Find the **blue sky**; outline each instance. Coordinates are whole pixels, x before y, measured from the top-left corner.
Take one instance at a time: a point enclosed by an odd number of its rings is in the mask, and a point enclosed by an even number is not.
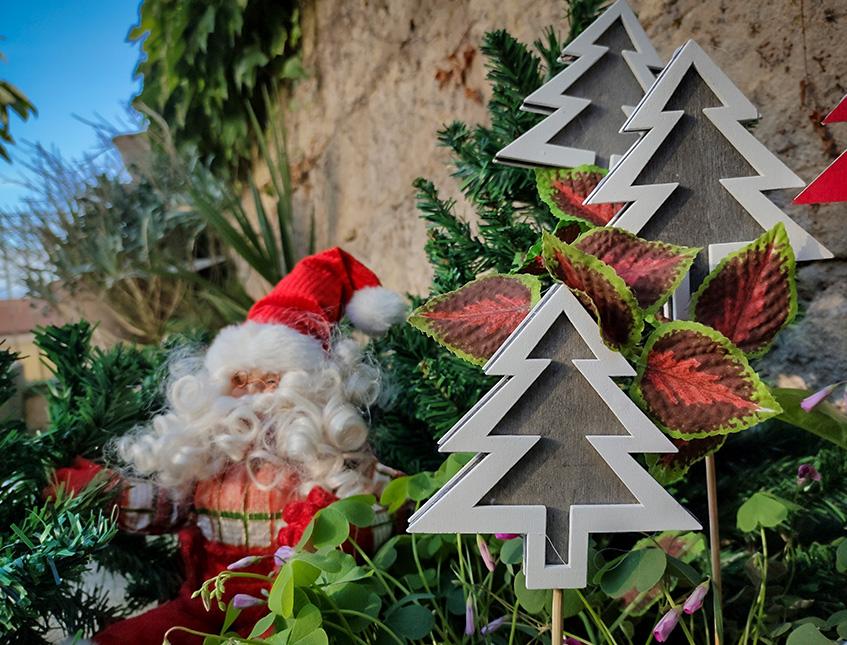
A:
[[[139,0],[0,0],[0,49],[8,59],[0,65],[0,77],[18,86],[38,109],[38,116],[22,123],[15,114],[11,118],[11,133],[18,143],[28,141],[56,147],[65,157],[74,158],[97,147],[97,138],[91,128],[77,120],[74,115],[90,120],[98,120],[98,115],[113,123],[127,122],[126,105],[141,86],[132,73],[138,58],[138,47],[127,43],[126,35],[137,20]],[[10,182],[22,169],[19,163],[7,164],[0,159],[0,208],[15,207],[24,190]],[[14,161],[21,158],[25,149],[19,145],[10,149]]]

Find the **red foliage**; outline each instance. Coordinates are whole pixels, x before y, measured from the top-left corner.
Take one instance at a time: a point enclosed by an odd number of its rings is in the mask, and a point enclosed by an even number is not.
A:
[[[553,190],[551,197],[562,212],[588,221],[597,226],[605,226],[616,214],[622,207],[623,203],[611,203],[592,205],[583,204],[584,200],[596,186],[603,177],[599,172],[575,172],[567,176],[561,176],[550,183]]]
[[[632,290],[641,307],[647,309],[660,304],[668,298],[684,273],[689,269],[696,254],[696,250],[664,243],[644,240],[626,231],[616,228],[599,228],[591,231],[576,242],[575,246],[583,251],[596,257],[613,268]]]
[[[492,276],[474,281],[456,291],[433,299],[418,311],[413,318],[421,319],[428,327],[428,332],[441,342],[477,359],[487,359],[499,348],[530,311],[532,304],[532,291],[526,284],[515,278],[506,276]]]
[[[637,384],[638,392],[649,412],[674,436],[685,439],[698,438],[740,430],[752,424],[761,408],[759,403],[758,382],[741,355],[725,340],[706,328],[679,327],[672,322],[665,331],[660,327],[654,334],[655,338],[643,359],[645,365]]]
[[[796,309],[796,297],[793,276],[793,256],[785,230],[780,227],[769,232],[737,254],[730,257],[709,276],[693,299],[693,319],[719,331],[748,355],[765,349],[773,340],[778,332],[792,319]]]

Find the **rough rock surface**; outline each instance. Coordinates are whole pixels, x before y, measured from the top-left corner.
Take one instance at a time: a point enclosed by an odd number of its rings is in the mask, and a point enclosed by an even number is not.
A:
[[[565,31],[564,4],[555,0],[388,0],[353,3],[336,0],[310,1],[303,8],[304,63],[311,76],[296,87],[286,120],[296,185],[295,204],[302,236],[312,215],[315,221],[318,247],[339,243],[371,265],[390,288],[423,293],[431,277],[422,251],[426,233],[415,209],[412,180],[419,175],[432,179],[447,196],[460,198],[443,150],[436,147],[435,132],[442,124],[457,118],[474,124],[485,119],[484,101],[489,97],[483,58],[477,50],[485,31],[503,27],[524,42],[532,42],[548,24]],[[631,0],[657,50],[666,59],[684,39],[695,38],[759,108],[763,117],[753,132],[808,182],[847,146],[847,124],[824,127],[818,123],[847,90],[847,54],[841,46],[847,24],[847,6],[838,0],[745,2],[686,0]],[[847,375],[847,236],[844,225],[847,204],[819,207],[787,207],[787,212],[836,253],[837,259],[800,270],[801,319],[781,340],[765,366],[770,378],[787,384],[817,386]],[[789,204],[792,194],[771,195],[781,205]],[[253,279],[251,289],[258,294],[264,287]]]

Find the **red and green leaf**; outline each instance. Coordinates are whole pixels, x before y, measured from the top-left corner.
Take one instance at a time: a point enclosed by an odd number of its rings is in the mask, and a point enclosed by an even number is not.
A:
[[[691,300],[691,318],[719,331],[750,356],[759,356],[767,351],[779,331],[792,321],[797,312],[797,298],[795,276],[795,257],[784,226],[780,223],[755,241],[723,259],[704,281]]]
[[[780,414],[782,410],[767,388],[750,367],[744,354],[720,333],[704,325],[690,322],[672,322],[657,327],[648,340],[640,360],[638,372],[631,391],[634,400],[672,437],[685,440],[698,439],[740,431],[773,416]]]
[[[579,249],[598,258],[615,270],[632,290],[640,306],[649,314],[655,313],[671,296],[688,271],[700,249],[673,245],[662,242],[645,240],[625,230],[612,227],[592,229],[578,238],[574,244]]]
[[[542,275],[547,273],[541,254],[542,252],[542,238],[540,238],[530,247],[526,253],[516,259],[516,266],[515,271],[521,273],[528,273],[534,275]],[[574,242],[579,236],[590,228],[586,223],[575,221],[559,221],[553,231],[553,235],[560,240],[568,244]]]
[[[409,319],[411,324],[460,357],[474,364],[483,365],[505,341],[538,301],[540,296],[540,281],[536,277],[528,275],[502,275],[496,274],[479,278],[454,291],[434,297],[413,312]]]
[[[549,169],[537,169],[536,174],[536,185],[540,198],[548,205],[555,216],[564,220],[585,222],[593,226],[606,226],[625,204],[617,203],[587,205],[582,203],[599,182],[609,172],[605,168],[591,165],[584,165],[573,168]]]
[[[627,350],[635,345],[640,339],[643,326],[643,317],[634,295],[621,277],[616,274],[613,269],[598,259],[558,240],[555,236],[544,232],[542,242],[542,255],[546,266],[552,277],[568,286],[598,321],[602,337],[608,346],[617,351]]]
[[[707,438],[687,440],[672,438],[672,442],[678,449],[678,453],[667,453],[648,456],[650,474],[661,484],[666,485],[677,481],[685,475],[691,467],[709,455],[713,454],[722,447],[726,439],[726,435],[715,435]]]

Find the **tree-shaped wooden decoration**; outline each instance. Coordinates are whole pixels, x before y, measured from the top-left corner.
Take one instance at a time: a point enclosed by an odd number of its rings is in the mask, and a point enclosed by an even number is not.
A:
[[[578,588],[586,585],[588,533],[700,528],[700,524],[648,475],[630,453],[674,453],[675,447],[611,379],[636,375],[623,356],[605,345],[598,325],[574,293],[563,285],[553,286],[486,364],[485,373],[505,377],[441,440],[441,452],[475,452],[479,455],[411,518],[409,532],[489,533],[510,532],[526,534],[524,565],[527,588]],[[598,273],[600,262],[572,248],[574,273],[590,283],[594,300],[600,301],[604,292],[613,300],[628,287],[608,266]],[[625,340],[640,321],[629,315],[623,332],[606,334]],[[567,247],[550,235],[545,256],[555,258],[556,249]],[[478,283],[471,283],[467,296],[477,299]],[[412,321],[427,332],[437,334],[421,320]],[[632,295],[620,307],[635,307]],[[432,312],[432,307],[415,314],[424,318]],[[612,326],[623,316],[613,316],[606,321]],[[474,303],[465,301],[460,306],[476,310]],[[474,353],[467,344],[460,351],[466,355]]]
[[[765,195],[766,191],[802,186],[803,182],[741,124],[758,119],[758,110],[694,41],[689,41],[677,51],[623,127],[624,131],[644,134],[594,190],[585,203],[628,202],[612,224],[651,239],[707,249],[695,261],[691,274],[674,295],[673,319],[689,317],[689,302],[697,323],[670,323],[676,325],[705,323],[715,328],[714,340],[733,344],[752,357],[765,350],[777,331],[790,321],[796,309],[793,281],[793,261],[831,258],[832,254],[792,220]],[[720,602],[720,561],[715,464],[711,455],[724,441],[719,435],[749,427],[752,418],[718,432],[707,429],[704,420],[691,419],[675,437],[690,461],[706,456],[711,561],[716,602]],[[661,337],[654,333],[655,341],[649,341],[642,360],[658,394],[684,365],[699,370],[706,366],[694,353],[682,362],[667,363]],[[716,410],[723,405],[743,409],[744,405],[715,400],[713,394],[706,395],[690,380],[676,379],[696,404],[691,409]],[[634,396],[657,419],[673,410],[664,395],[652,400],[643,394],[643,382],[636,382]],[[773,402],[750,412],[769,414],[779,405]],[[700,371],[697,378],[720,382],[720,376]],[[770,280],[775,279],[780,288],[770,290]],[[716,642],[720,637],[720,624],[715,622]],[[692,289],[698,289],[692,303],[689,298]],[[762,228],[771,230],[759,238]]]
[[[832,254],[792,220],[765,195],[765,191],[803,186],[803,182],[741,124],[759,118],[757,109],[694,41],[688,41],[676,53],[622,128],[627,132],[645,133],[587,198],[586,204],[630,203],[612,223],[645,238],[708,249],[695,263],[687,291],[698,286],[712,265],[778,223],[783,223],[798,261],[831,258]],[[687,293],[681,292],[676,307],[679,318],[687,309]]]
[[[576,58],[565,69],[525,99],[521,109],[543,113],[549,116],[499,152],[496,161],[513,165],[570,168],[586,165],[594,165],[607,168],[634,143],[637,137],[620,131],[625,118],[654,81],[654,70],[661,69],[662,63],[632,10],[625,0],[618,0],[562,50],[562,56]]]
[[[847,151],[845,151],[831,164],[825,169],[794,199],[794,203],[801,204],[815,204],[847,201]],[[822,122],[825,125],[832,123],[847,122],[847,96],[845,96],[836,107],[825,118]]]

